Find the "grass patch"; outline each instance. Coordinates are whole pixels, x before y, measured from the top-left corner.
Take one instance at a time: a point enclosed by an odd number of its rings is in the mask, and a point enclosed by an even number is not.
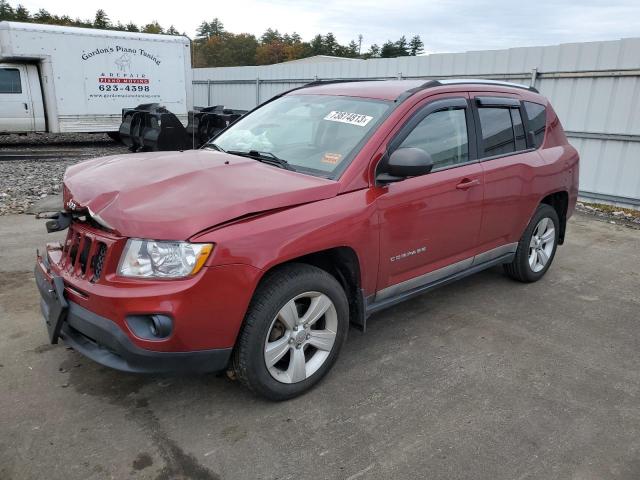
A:
[[[591,207],[611,215],[615,212],[621,211],[636,218],[640,218],[640,210],[631,209],[613,205],[596,203],[580,202],[582,205]]]

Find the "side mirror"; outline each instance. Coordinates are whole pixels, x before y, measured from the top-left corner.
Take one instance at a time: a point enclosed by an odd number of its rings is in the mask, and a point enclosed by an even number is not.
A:
[[[381,172],[378,174],[376,179],[378,183],[383,184],[399,181],[409,177],[413,177],[423,175],[429,173],[433,167],[433,161],[429,153],[419,148],[410,147],[408,148],[399,148],[392,153],[388,159]]]

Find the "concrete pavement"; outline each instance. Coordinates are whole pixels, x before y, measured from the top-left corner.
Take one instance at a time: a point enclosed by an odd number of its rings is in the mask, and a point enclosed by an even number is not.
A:
[[[352,330],[345,349],[332,372],[314,391],[286,403],[270,403],[254,397],[235,383],[221,376],[142,376],[119,373],[97,365],[61,345],[48,345],[32,273],[34,249],[53,239],[44,232],[43,222],[28,216],[0,217],[0,448],[0,479],[192,478],[197,479],[405,479],[639,479],[640,470],[640,231],[577,216],[570,221],[566,245],[560,248],[553,265],[543,281],[529,285],[514,283],[496,268],[447,286],[372,317],[366,335]]]

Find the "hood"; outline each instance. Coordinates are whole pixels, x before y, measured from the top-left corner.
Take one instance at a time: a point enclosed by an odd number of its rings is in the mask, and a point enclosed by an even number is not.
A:
[[[92,215],[122,236],[170,240],[184,240],[205,229],[246,215],[325,199],[337,195],[339,187],[337,182],[290,171],[264,164],[252,159],[206,150],[180,152],[161,152],[121,155],[94,159],[69,167],[65,175],[65,208],[71,203],[78,210],[88,208]]]

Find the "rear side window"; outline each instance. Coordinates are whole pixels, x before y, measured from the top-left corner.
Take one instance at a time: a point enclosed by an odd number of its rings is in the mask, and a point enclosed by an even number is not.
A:
[[[430,154],[434,163],[434,170],[453,166],[469,161],[469,153],[467,132],[466,109],[448,109],[434,112],[425,117],[403,141],[399,148],[413,147],[422,149]]]
[[[524,102],[524,105],[527,116],[529,130],[533,132],[534,140],[534,147],[539,148],[542,144],[544,138],[546,123],[546,108],[542,105],[530,102]]]
[[[18,69],[12,68],[0,68],[0,94],[18,94],[22,93],[21,84],[20,73]]]
[[[498,108],[484,107],[478,109],[481,127],[484,150],[484,157],[508,154],[516,151],[514,131],[512,123],[511,113],[509,108]]]

